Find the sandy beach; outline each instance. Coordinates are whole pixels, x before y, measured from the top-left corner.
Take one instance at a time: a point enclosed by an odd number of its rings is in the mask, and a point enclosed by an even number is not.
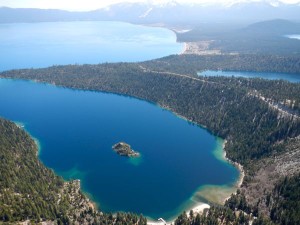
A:
[[[205,203],[201,203],[199,204],[188,211],[187,212],[188,217],[189,215],[190,210],[194,210],[192,211],[196,214],[202,214],[205,209],[209,209],[210,207],[211,206]]]
[[[178,54],[178,55],[182,55],[186,53],[188,49],[188,45],[185,41],[184,44],[183,42],[184,46],[181,52],[179,53]]]
[[[189,215],[190,210],[193,210],[194,214],[199,214],[203,213],[204,209],[206,209],[210,208],[210,205],[209,205],[205,203],[199,203],[199,204],[186,211],[188,217]],[[158,221],[148,221],[147,224],[150,225],[169,225],[174,224],[174,220],[172,221],[168,221],[160,220],[163,218],[159,218]]]

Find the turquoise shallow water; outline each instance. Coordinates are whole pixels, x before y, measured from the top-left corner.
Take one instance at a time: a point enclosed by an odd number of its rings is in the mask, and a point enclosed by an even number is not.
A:
[[[25,81],[0,79],[0,116],[16,121],[20,121],[33,136],[38,139],[41,149],[39,156],[45,165],[52,168],[66,179],[81,179],[83,188],[104,211],[130,211],[143,214],[155,218],[162,217],[167,219],[172,217],[185,208],[194,204],[193,195],[203,185],[233,185],[238,177],[239,173],[233,166],[216,158],[213,151],[218,145],[217,139],[206,130],[182,119],[170,112],[150,103],[132,98],[118,95],[104,93],[66,89],[44,84]],[[112,149],[112,145],[120,141],[125,141],[142,154],[140,159],[130,159],[118,156]]]
[[[6,24],[0,24],[0,71],[12,69],[46,67],[54,65],[79,64],[93,64],[107,62],[135,62],[148,60],[179,53],[183,48],[183,44],[176,43],[176,35],[171,31],[166,29],[160,28],[140,26],[121,22],[107,22],[100,21],[96,22],[66,22],[44,23],[28,23]]]
[[[294,82],[295,83],[300,82],[300,74],[277,73],[275,73],[257,72],[237,71],[218,71],[206,70],[208,71],[199,72],[198,75],[203,76],[221,76],[230,77],[234,76],[235,77],[254,78],[262,78],[272,80],[286,80],[290,82]]]

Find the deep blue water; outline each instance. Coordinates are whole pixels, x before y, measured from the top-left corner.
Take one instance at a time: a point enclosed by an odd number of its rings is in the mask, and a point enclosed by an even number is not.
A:
[[[130,62],[144,61],[178,53],[183,49],[183,44],[176,43],[176,36],[172,31],[161,28],[148,27],[119,22],[56,22],[54,23],[28,23],[6,24],[0,24],[0,71],[12,69],[46,67],[58,64],[60,65],[71,64],[93,64],[107,62],[119,62],[123,61]]]
[[[163,217],[167,219],[177,214],[185,207],[193,204],[191,198],[197,189],[203,184],[222,185],[226,184],[232,185],[238,177],[238,170],[231,165],[218,159],[212,154],[217,145],[217,139],[206,130],[182,119],[170,112],[150,103],[132,98],[118,95],[96,92],[73,90],[28,81],[0,79],[0,116],[10,120],[22,122],[31,135],[39,140],[41,147],[39,157],[46,166],[52,168],[66,179],[80,178],[85,192],[89,193],[104,211],[131,211],[149,216],[153,218]],[[142,157],[134,160],[119,156],[112,149],[112,145],[120,141],[124,141],[130,144],[132,148],[140,152]]]
[[[294,82],[295,83],[300,82],[300,74],[277,73],[255,72],[237,71],[218,71],[206,70],[208,71],[199,72],[198,75],[203,76],[221,76],[230,77],[234,76],[235,77],[254,78],[262,78],[272,80],[286,80],[290,82]]]

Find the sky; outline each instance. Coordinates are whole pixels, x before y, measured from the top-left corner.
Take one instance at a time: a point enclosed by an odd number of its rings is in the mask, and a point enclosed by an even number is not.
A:
[[[106,7],[111,4],[114,4],[122,2],[153,2],[157,4],[169,2],[172,0],[0,0],[0,6],[4,6],[16,8],[44,8],[61,9],[73,11],[83,11],[94,10],[100,8]],[[215,3],[219,4],[223,4],[225,5],[238,2],[247,2],[251,1],[256,2],[263,1],[272,3],[277,2],[281,2],[291,4],[300,4],[300,0],[176,0],[176,2],[183,3],[192,3],[211,4]]]

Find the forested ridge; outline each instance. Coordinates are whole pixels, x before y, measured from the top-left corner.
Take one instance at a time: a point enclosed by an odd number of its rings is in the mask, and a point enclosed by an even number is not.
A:
[[[207,56],[192,55],[173,55],[162,58],[144,62],[140,63],[146,66],[155,70],[174,72],[179,73],[188,74],[196,76],[197,72],[207,70],[241,71],[262,72],[288,73],[295,74],[300,74],[300,57],[296,56],[288,56],[256,54],[223,55],[205,55]]]
[[[0,169],[1,173],[0,182],[0,217],[2,221],[20,221],[28,219],[32,219],[45,218],[49,219],[58,218],[64,220],[65,215],[63,203],[57,206],[54,204],[58,199],[58,194],[63,187],[63,180],[55,176],[53,172],[41,166],[40,162],[37,159],[37,149],[34,142],[26,133],[10,122],[1,119],[0,122],[0,146],[1,150],[0,153]],[[39,195],[35,196],[37,192]],[[61,210],[61,216],[59,213]]]
[[[267,196],[267,201],[270,206],[271,210],[271,219],[277,223],[282,224],[298,224],[300,220],[300,213],[299,215],[300,209],[300,174],[293,177],[285,177],[274,189],[272,194]]]
[[[230,159],[243,165],[246,171],[246,175],[244,184],[245,188],[253,182],[257,169],[256,164],[267,158],[274,158],[286,153],[291,141],[297,138],[300,133],[299,104],[300,96],[300,84],[283,81],[269,81],[262,79],[252,79],[216,77],[196,77],[196,72],[205,69],[220,69],[241,70],[254,68],[258,71],[300,73],[299,59],[295,57],[289,58],[272,56],[259,59],[249,56],[214,56],[205,57],[195,56],[172,56],[157,60],[141,63],[119,63],[111,64],[55,66],[43,69],[14,70],[0,73],[0,77],[8,78],[34,80],[40,82],[45,82],[65,87],[84,90],[101,91],[110,92],[132,96],[156,103],[198,124],[202,125],[215,134],[227,140],[226,149],[227,155]],[[231,198],[225,208],[214,208],[200,218],[202,222],[176,223],[180,224],[216,224],[220,222],[220,216],[228,211],[228,218],[229,224],[246,224],[250,219],[246,215],[236,216],[235,208],[258,216],[257,224],[281,223],[283,217],[277,218],[266,215],[267,219],[263,218],[259,210],[247,203],[249,196],[241,192],[237,199]],[[280,203],[273,205],[280,209]],[[242,205],[240,199],[244,199]],[[285,194],[280,192],[280,196]]]

